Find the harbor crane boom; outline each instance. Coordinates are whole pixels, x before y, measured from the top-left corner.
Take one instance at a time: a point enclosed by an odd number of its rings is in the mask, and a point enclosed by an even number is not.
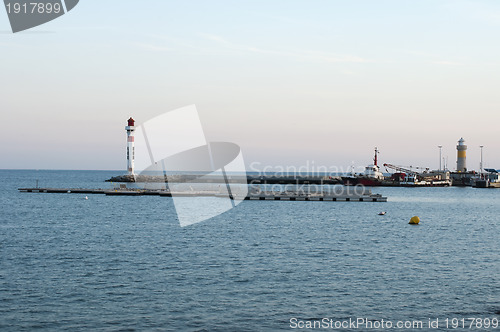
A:
[[[383,165],[386,169],[386,171],[388,167],[389,168],[393,169],[399,172],[403,172],[408,174],[419,175],[421,175],[416,171],[412,171],[414,170],[408,169],[403,167],[390,164],[386,163],[383,164]]]

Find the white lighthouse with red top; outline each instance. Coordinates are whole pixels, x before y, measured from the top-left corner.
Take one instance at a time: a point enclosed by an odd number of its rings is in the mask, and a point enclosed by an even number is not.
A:
[[[134,138],[135,125],[135,121],[131,116],[128,120],[128,124],[125,128],[127,132],[127,166],[128,174],[130,175],[134,175],[134,159],[135,155]]]

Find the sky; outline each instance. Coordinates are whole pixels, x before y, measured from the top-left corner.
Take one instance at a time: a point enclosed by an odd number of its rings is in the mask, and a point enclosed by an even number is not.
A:
[[[73,10],[58,19],[26,31],[12,34],[5,9],[0,9],[0,113],[3,126],[0,132],[0,168],[43,169],[103,169],[126,170],[126,120],[131,116],[141,123],[163,113],[188,105],[196,104],[208,141],[231,141],[240,145],[248,168],[315,165],[344,169],[367,165],[372,161],[374,146],[380,149],[379,161],[399,165],[439,168],[439,144],[450,169],[456,168],[456,143],[462,136],[467,142],[468,169],[479,169],[480,145],[484,145],[484,166],[500,169],[500,141],[498,137],[500,118],[500,44],[498,38],[500,27],[500,1],[429,0],[279,1],[110,1],[82,0]]]

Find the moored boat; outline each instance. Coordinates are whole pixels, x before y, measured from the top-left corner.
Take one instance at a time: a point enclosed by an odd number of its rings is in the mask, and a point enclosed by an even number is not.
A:
[[[478,179],[475,180],[475,182],[473,186],[477,188],[500,188],[500,175],[497,170],[493,169],[485,169],[486,173],[481,173]]]
[[[378,165],[378,156],[379,152],[376,146],[375,148],[374,163],[370,165],[366,166],[364,172],[357,174],[352,174],[348,176],[341,176],[344,185],[348,185],[352,186],[352,185],[375,186],[381,186],[384,179],[384,176],[380,169]]]

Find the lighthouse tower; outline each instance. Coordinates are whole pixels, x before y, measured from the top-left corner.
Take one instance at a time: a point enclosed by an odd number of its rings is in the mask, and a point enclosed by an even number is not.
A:
[[[467,145],[465,145],[465,141],[462,137],[458,142],[457,149],[457,172],[465,172],[467,171],[466,160],[466,155]]]
[[[133,118],[131,116],[128,120],[128,124],[125,128],[127,132],[127,165],[128,175],[134,175],[134,159],[135,155],[134,140],[135,122]]]

